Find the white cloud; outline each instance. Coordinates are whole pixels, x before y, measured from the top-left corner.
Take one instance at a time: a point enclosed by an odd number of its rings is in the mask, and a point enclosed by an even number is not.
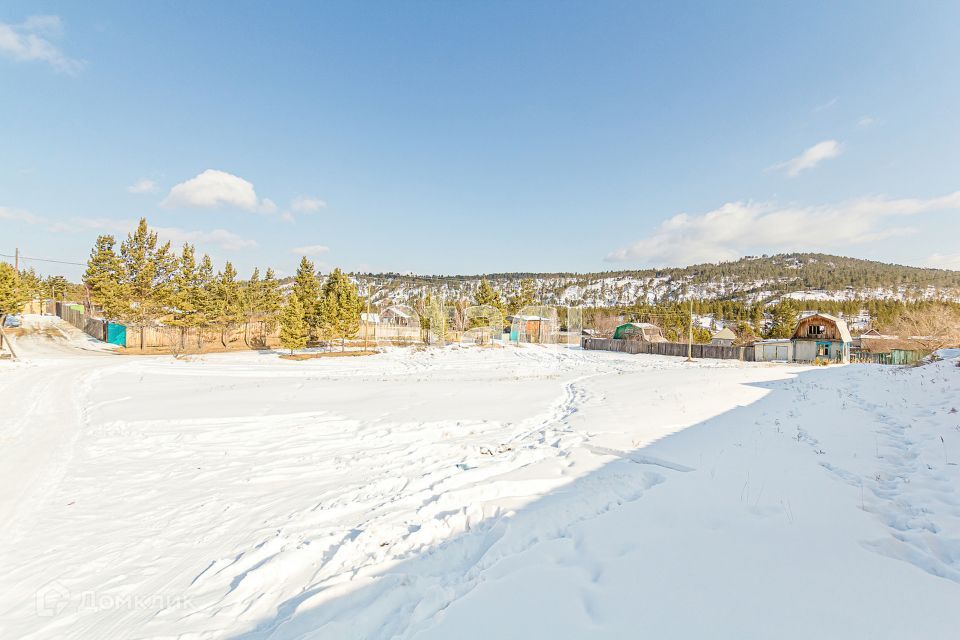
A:
[[[202,230],[187,230],[176,227],[163,227],[150,225],[150,229],[157,232],[159,239],[164,242],[169,241],[176,247],[185,243],[216,247],[226,250],[238,250],[258,245],[256,241],[244,238],[233,232],[224,229]],[[93,231],[114,234],[120,242],[137,227],[138,220],[106,218],[72,218],[67,221],[58,222],[50,227],[50,232],[73,233],[84,231]]]
[[[960,210],[960,190],[947,195],[928,199],[869,197],[834,204],[815,206],[779,206],[767,203],[733,202],[701,215],[678,214],[662,222],[651,235],[629,246],[614,251],[607,256],[607,261],[636,261],[661,266],[732,260],[744,255],[775,252],[841,249],[850,245],[916,233],[914,227],[889,225],[890,220],[928,212]]]
[[[839,156],[843,150],[842,145],[835,140],[827,140],[818,143],[805,150],[798,156],[787,161],[769,167],[766,171],[781,171],[790,177],[795,177],[802,171],[814,168],[825,160]]]
[[[46,221],[41,217],[22,209],[0,206],[0,220],[5,220],[23,222],[30,224],[41,224]]]
[[[815,107],[813,111],[818,112],[824,111],[833,107],[838,101],[838,97],[834,97],[822,104]]]
[[[301,213],[314,213],[325,207],[327,203],[321,199],[315,197],[305,196],[298,196],[291,202],[291,208],[294,212]]]
[[[938,253],[934,253],[927,258],[926,263],[928,266],[940,269],[956,270],[960,270],[960,254],[948,255]]]
[[[876,125],[881,124],[882,121],[878,118],[871,116],[863,116],[858,120],[857,125],[858,128],[868,128]]]
[[[150,227],[157,232],[159,238],[164,241],[170,241],[174,246],[188,243],[200,245],[215,246],[225,250],[238,250],[258,245],[255,240],[243,238],[237,234],[223,229],[214,229],[209,231],[193,230],[186,230],[174,227]]]
[[[329,252],[329,247],[322,245],[308,245],[291,249],[291,253],[298,255],[309,256],[316,256]]]
[[[141,179],[126,188],[129,193],[137,194],[156,193],[159,189],[159,187],[155,181],[150,179]]]
[[[112,234],[122,241],[128,233],[136,228],[138,220],[128,219],[76,217],[58,221],[53,221],[20,209],[0,206],[0,220],[19,221],[34,225],[44,225],[45,230],[52,233],[76,233],[93,231]],[[187,242],[199,245],[212,246],[231,251],[243,249],[257,245],[256,241],[244,238],[235,233],[225,229],[201,230],[187,230],[176,227],[161,227],[150,225],[162,241],[169,241],[176,246]]]
[[[58,16],[39,15],[28,17],[24,22],[17,24],[0,22],[0,55],[20,62],[41,61],[49,64],[58,71],[73,74],[77,73],[86,65],[84,61],[66,56],[49,38],[55,38],[62,34],[62,24]]]
[[[253,184],[235,175],[220,170],[208,169],[194,177],[173,187],[166,198],[161,202],[161,206],[173,208],[179,207],[186,208],[211,209],[226,207],[231,207],[251,212],[274,213],[277,209],[276,205],[269,199],[260,200],[255,191]]]

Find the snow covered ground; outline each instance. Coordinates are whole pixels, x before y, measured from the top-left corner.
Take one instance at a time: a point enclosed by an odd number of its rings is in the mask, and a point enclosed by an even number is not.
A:
[[[21,362],[0,362],[0,585],[0,638],[954,638],[960,625],[960,374],[955,360],[913,369],[860,365],[820,368],[700,361],[540,347],[492,349],[399,350],[371,357],[285,361],[270,353],[219,354],[185,359],[117,356],[56,319],[27,317],[27,334],[16,340]]]

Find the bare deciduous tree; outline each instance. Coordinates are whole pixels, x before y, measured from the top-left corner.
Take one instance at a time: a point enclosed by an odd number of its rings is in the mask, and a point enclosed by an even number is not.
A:
[[[917,349],[926,353],[931,353],[940,349],[960,345],[960,314],[947,306],[936,305],[932,306],[905,310],[893,321],[888,331],[915,345]]]

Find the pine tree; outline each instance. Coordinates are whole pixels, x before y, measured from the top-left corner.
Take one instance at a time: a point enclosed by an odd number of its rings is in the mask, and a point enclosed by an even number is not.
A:
[[[324,284],[320,297],[321,302],[318,306],[318,324],[329,337],[341,339],[341,350],[345,349],[345,339],[354,336],[359,329],[361,303],[359,294],[355,285],[340,269],[335,268]]]
[[[283,347],[290,350],[292,356],[294,349],[300,349],[306,347],[309,329],[304,319],[304,309],[296,293],[291,293],[282,308],[279,319],[280,325],[280,342]]]
[[[511,296],[508,305],[508,312],[512,315],[516,314],[522,309],[535,303],[537,298],[537,292],[535,282],[531,279],[525,278],[521,280],[519,289],[515,295]]]
[[[188,328],[200,328],[207,320],[202,310],[204,293],[201,269],[196,262],[195,248],[189,244],[185,244],[178,264],[178,268],[173,278],[172,312],[173,316],[168,322],[172,325],[181,327],[180,345],[181,349],[185,347],[185,339]]]
[[[766,337],[772,338],[790,338],[797,324],[798,310],[797,306],[789,299],[783,299],[771,308],[773,323]]]
[[[237,273],[231,262],[227,261],[222,272],[218,274],[213,283],[213,321],[220,329],[221,344],[227,348],[226,332],[244,320],[244,298],[242,286],[236,279]]]
[[[262,311],[268,318],[272,322],[280,312],[283,302],[283,298],[280,289],[279,283],[272,268],[267,268],[262,284],[263,291],[262,300]]]
[[[46,296],[56,301],[62,301],[66,300],[70,286],[65,277],[58,275],[53,275],[47,277],[43,282],[43,289]]]
[[[177,263],[176,257],[170,250],[169,242],[158,246],[158,238],[156,233],[149,230],[146,219],[142,217],[136,230],[128,236],[121,246],[120,256],[123,266],[124,280],[122,310],[122,317],[140,327],[140,348],[144,346],[144,327],[167,314],[173,292],[172,279]]]
[[[27,296],[28,301],[39,298],[42,304],[44,290],[42,278],[37,273],[33,267],[20,271],[20,281],[23,293]]]
[[[27,292],[22,283],[20,276],[13,266],[4,262],[0,262],[0,326],[7,315],[21,313],[24,304],[28,301]]]
[[[249,327],[255,318],[261,317],[264,301],[264,290],[263,283],[260,278],[259,268],[255,267],[251,276],[244,286],[244,307],[243,311],[244,315],[244,343],[249,347]]]
[[[486,278],[482,278],[474,297],[474,301],[475,305],[487,305],[492,306],[503,312],[504,306],[499,294],[490,284]]]
[[[319,327],[318,308],[317,310],[320,294],[320,284],[313,263],[304,256],[301,260],[293,283],[293,293],[297,295],[304,310],[304,318],[312,334],[316,332]]]
[[[209,255],[204,254],[198,271],[197,310],[200,320],[200,326],[205,326],[212,323],[215,312],[215,278],[213,264]]]

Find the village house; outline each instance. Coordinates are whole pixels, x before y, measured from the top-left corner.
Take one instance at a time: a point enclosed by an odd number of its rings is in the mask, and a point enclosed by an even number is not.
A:
[[[724,328],[712,335],[710,344],[713,346],[721,346],[728,347],[733,346],[738,338],[735,332],[728,327],[724,327]]]
[[[838,317],[828,314],[816,313],[803,318],[799,321],[791,339],[793,346],[793,360],[800,362],[827,361],[846,363],[850,362],[850,351],[852,343],[852,338],[846,322]]]
[[[812,313],[799,320],[791,338],[761,340],[754,343],[755,361],[807,362],[824,361],[839,363],[849,363],[853,340],[845,321],[830,314]]]

